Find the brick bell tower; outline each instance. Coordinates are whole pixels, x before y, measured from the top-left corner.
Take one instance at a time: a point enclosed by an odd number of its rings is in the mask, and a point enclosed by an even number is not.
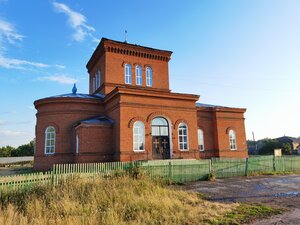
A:
[[[107,95],[109,93],[117,86],[128,87],[137,87],[143,89],[147,89],[170,92],[169,85],[169,76],[168,63],[171,57],[172,52],[170,51],[155,49],[127,43],[128,42],[123,42],[115,41],[104,38],[103,37],[86,66],[89,74],[89,94],[99,93]]]

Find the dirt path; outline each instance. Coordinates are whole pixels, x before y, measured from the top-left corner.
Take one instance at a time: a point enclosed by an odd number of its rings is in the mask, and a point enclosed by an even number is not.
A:
[[[251,225],[288,224],[300,224],[300,175],[286,175],[284,176],[260,176],[247,178],[243,177],[223,179],[219,179],[215,182],[205,181],[188,184],[183,187],[185,190],[196,191],[208,195],[212,201],[233,202],[259,203],[287,209],[288,211],[281,215],[275,216],[271,218],[259,221],[254,221]]]
[[[5,167],[0,167],[0,177],[3,176],[8,176],[21,174],[34,172],[33,171],[33,169],[31,165],[23,165],[25,166],[21,166]]]

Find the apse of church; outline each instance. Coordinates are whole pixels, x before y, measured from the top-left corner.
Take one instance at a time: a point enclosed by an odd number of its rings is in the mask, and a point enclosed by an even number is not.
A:
[[[79,94],[75,88],[72,93],[59,95],[37,100],[34,104],[37,110],[36,139],[36,148],[34,166],[36,170],[47,170],[55,163],[69,163],[119,161],[154,160],[171,159],[199,159],[215,157],[247,157],[247,152],[244,121],[245,109],[227,107],[198,103],[199,95],[176,93],[170,91],[169,82],[169,62],[172,52],[102,38],[87,64],[87,68],[89,76],[89,94]]]

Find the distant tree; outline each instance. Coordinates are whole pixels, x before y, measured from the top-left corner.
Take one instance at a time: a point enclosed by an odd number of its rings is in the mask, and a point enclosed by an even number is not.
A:
[[[33,156],[34,154],[34,152],[35,140],[33,140],[27,144],[21,145],[13,151],[11,152],[11,156],[15,157],[18,156]]]
[[[250,140],[248,140],[246,141],[248,146],[251,146],[256,145],[256,141]]]
[[[12,152],[16,149],[15,148],[11,146],[7,145],[8,146],[0,147],[0,157],[10,157]]]
[[[291,145],[288,143],[284,143],[279,141],[275,139],[271,139],[267,138],[267,139],[262,140],[259,146],[259,150],[258,148],[259,154],[265,155],[268,154],[274,154],[274,149],[282,149],[282,154],[286,155],[290,155],[295,153],[294,152]]]
[[[35,139],[26,144],[18,146],[20,147],[15,148],[11,146],[8,146],[0,147],[0,157],[10,157],[27,156],[32,156],[34,155]]]
[[[277,141],[279,140],[270,139],[269,138],[262,140],[258,151],[260,153],[258,154],[266,155],[270,154],[274,154],[274,149],[281,148],[281,144]]]
[[[279,147],[282,149],[282,153],[286,155],[290,155],[294,153],[293,152],[292,146],[288,143],[280,143],[281,146]]]

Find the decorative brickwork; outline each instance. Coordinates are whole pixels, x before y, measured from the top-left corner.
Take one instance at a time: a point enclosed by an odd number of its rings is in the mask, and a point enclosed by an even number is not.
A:
[[[129,161],[171,158],[196,159],[216,157],[248,157],[247,152],[244,119],[245,109],[230,108],[226,107],[196,104],[199,99],[199,95],[172,93],[169,88],[169,72],[168,63],[171,58],[172,51],[160,50],[111,40],[103,38],[87,64],[89,76],[89,95],[76,93],[56,96],[38,100],[34,104],[37,110],[36,139],[36,148],[34,166],[35,170],[47,170],[55,163],[118,161]],[[53,126],[56,130],[54,154],[45,154],[45,129],[49,126]],[[151,128],[152,120],[157,117],[164,117],[169,124],[161,128],[157,127]],[[229,129],[234,129],[236,136],[236,150],[230,150],[229,135]],[[204,151],[198,151],[198,128],[203,129],[204,139]],[[186,140],[179,139],[178,125],[183,122],[188,126],[188,134],[180,136]],[[182,142],[187,143],[188,149],[181,150],[180,146]],[[151,68],[152,74],[147,78],[146,73],[146,67]],[[134,128],[135,121],[141,121],[144,125]],[[136,67],[140,65],[138,79],[136,79]],[[125,64],[131,65],[131,69],[125,70]],[[127,74],[127,85],[125,81],[125,71]],[[152,82],[147,84],[146,79]]]

